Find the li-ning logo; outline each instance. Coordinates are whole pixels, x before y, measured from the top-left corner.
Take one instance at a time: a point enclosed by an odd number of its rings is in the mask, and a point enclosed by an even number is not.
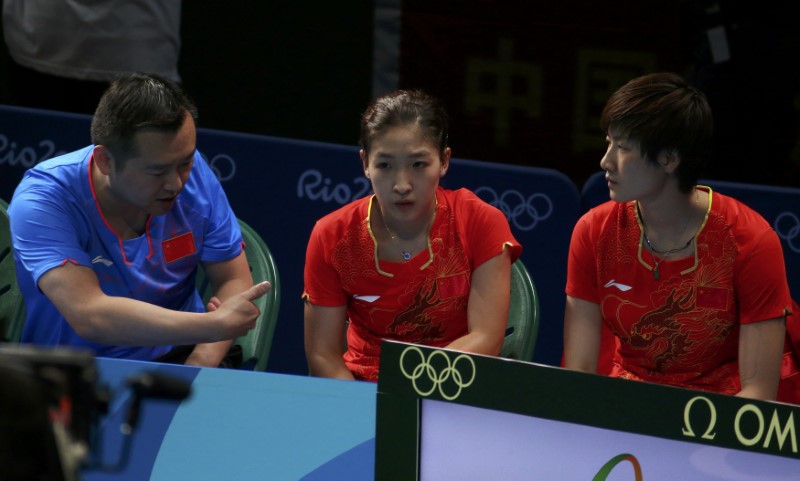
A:
[[[606,463],[594,477],[592,481],[605,481],[613,469],[619,464],[624,461],[629,461],[633,466],[635,478],[635,481],[642,481],[643,477],[640,464],[635,456],[626,453],[616,456]]]
[[[800,247],[795,245],[796,240],[800,234],[800,220],[793,212],[784,212],[777,216],[774,222],[773,227],[779,237],[787,242],[791,250],[796,253],[800,253]]]
[[[539,222],[548,219],[553,211],[553,202],[547,195],[540,193],[534,193],[526,198],[523,194],[515,190],[506,190],[500,196],[490,187],[483,186],[476,189],[475,193],[487,202],[501,210],[508,219],[510,223],[520,230],[525,231],[533,230]]]
[[[621,291],[625,292],[631,289],[632,288],[631,286],[619,283],[613,279],[604,285],[605,288],[611,287],[615,287]]]
[[[107,259],[100,255],[99,255],[92,259],[91,263],[94,264],[100,263],[107,267],[110,267],[114,263],[108,259]]]
[[[411,381],[415,390],[420,396],[427,397],[438,389],[441,396],[445,399],[450,401],[459,397],[463,389],[469,387],[476,378],[476,367],[474,361],[469,355],[463,354],[458,355],[452,362],[447,353],[441,350],[432,351],[426,359],[422,350],[414,346],[409,346],[401,353],[399,361],[402,374]],[[405,359],[408,352],[414,352],[420,358],[410,360],[409,364],[414,366],[410,373],[406,368]],[[436,360],[442,358],[441,362]]]

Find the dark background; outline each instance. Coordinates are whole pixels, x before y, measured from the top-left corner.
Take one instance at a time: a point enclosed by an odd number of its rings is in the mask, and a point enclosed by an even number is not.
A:
[[[706,93],[716,116],[715,154],[706,171],[706,178],[792,186],[800,185],[800,87],[800,42],[797,1],[617,0],[602,3],[589,1],[481,0],[445,1],[401,0],[402,24],[398,70],[401,88],[421,88],[443,99],[452,117],[450,142],[457,157],[560,169],[580,187],[598,165],[604,146],[597,119],[608,94],[631,77],[664,69],[680,73]],[[248,1],[195,0],[183,2],[181,73],[185,87],[198,103],[202,127],[353,145],[357,143],[359,115],[371,99],[375,3],[366,1]],[[717,64],[713,61],[706,32],[711,27],[723,27],[731,59]],[[0,103],[19,103],[9,96],[8,75],[0,75]],[[0,49],[0,72],[7,72],[8,56],[5,48]]]

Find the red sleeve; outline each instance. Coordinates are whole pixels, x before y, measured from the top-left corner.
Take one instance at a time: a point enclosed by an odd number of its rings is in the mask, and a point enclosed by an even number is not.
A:
[[[326,242],[330,237],[325,228],[326,224],[317,221],[313,229],[308,243],[304,271],[304,286],[303,299],[317,305],[332,307],[347,305],[347,298],[342,289],[340,279],[331,261],[332,246]]]
[[[739,306],[739,319],[741,324],[747,324],[782,317],[791,312],[791,299],[786,276],[784,258],[780,241],[773,229],[766,229],[755,238],[750,245],[745,247],[737,258],[741,265],[736,271],[735,285],[737,302]]]
[[[463,198],[457,202],[460,213],[459,217],[464,220],[466,238],[468,241],[473,270],[485,262],[501,253],[506,248],[510,250],[512,264],[518,259],[522,252],[522,246],[513,236],[508,221],[503,213],[498,209],[488,204],[471,192],[462,188],[459,192],[464,194]]]
[[[569,248],[567,275],[566,294],[572,297],[595,303],[599,303],[597,280],[596,239],[592,237],[593,225],[598,220],[594,215],[595,211],[590,211],[582,216],[574,227]]]
[[[616,211],[608,211],[615,205],[610,203],[606,206],[600,206],[583,215],[576,224],[573,231],[569,249],[566,294],[572,297],[599,304],[599,287],[597,283],[598,247],[600,235],[605,225],[605,220]],[[597,368],[597,373],[603,375],[609,375],[613,367],[613,362],[617,347],[618,340],[604,320],[602,325],[601,336]]]

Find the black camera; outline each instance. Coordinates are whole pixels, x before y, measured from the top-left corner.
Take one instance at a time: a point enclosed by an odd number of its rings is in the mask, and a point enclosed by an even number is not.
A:
[[[93,454],[101,445],[99,420],[107,411],[110,395],[106,387],[98,385],[98,373],[93,352],[68,348],[42,348],[14,345],[0,345],[0,469],[5,479],[21,480],[78,481],[80,469],[98,469],[106,471],[118,471],[126,466],[130,452],[130,436],[137,423],[142,399],[146,397],[179,400],[185,399],[190,394],[190,385],[184,381],[153,372],[144,372],[130,377],[126,384],[132,393],[127,419],[120,429],[126,437],[119,460],[111,465],[101,463]]]
[[[72,480],[87,457],[94,440],[98,418],[106,409],[108,399],[104,392],[97,389],[97,373],[92,352],[61,348],[47,349],[10,345],[0,347],[0,465],[10,479],[35,479]]]

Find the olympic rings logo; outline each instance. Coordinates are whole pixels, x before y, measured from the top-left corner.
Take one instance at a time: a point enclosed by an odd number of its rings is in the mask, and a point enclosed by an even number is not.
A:
[[[481,196],[486,202],[502,211],[512,225],[523,231],[529,231],[534,229],[538,223],[545,220],[551,216],[553,211],[553,202],[547,195],[540,193],[534,193],[527,197],[516,190],[506,190],[500,196],[491,187],[483,186],[475,190],[475,194]]]
[[[229,181],[236,175],[236,164],[232,157],[226,154],[217,154],[208,162],[209,166],[221,183],[222,182]]]
[[[476,375],[476,367],[474,361],[469,355],[460,354],[451,362],[450,357],[443,350],[436,350],[430,353],[426,359],[422,350],[415,346],[409,346],[401,353],[399,361],[402,374],[411,381],[415,390],[420,396],[427,397],[438,389],[441,396],[446,400],[451,401],[459,397],[463,389],[468,387],[474,382]],[[404,360],[409,352],[414,352],[419,356],[419,360],[414,365],[410,372],[406,368]],[[441,357],[441,362],[437,360]]]
[[[796,253],[800,253],[800,247],[795,245],[796,240],[800,234],[800,220],[793,212],[784,212],[776,217],[773,227],[779,237],[787,242],[791,250]]]

